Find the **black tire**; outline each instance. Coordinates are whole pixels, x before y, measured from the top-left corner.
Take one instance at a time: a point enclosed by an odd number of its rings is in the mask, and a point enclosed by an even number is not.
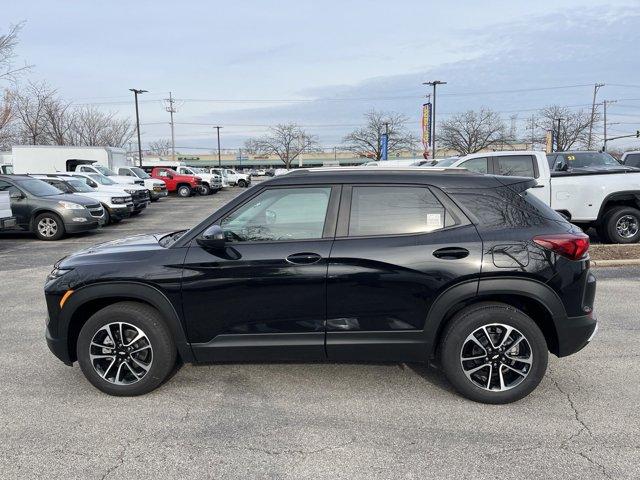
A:
[[[621,244],[636,243],[640,240],[640,210],[632,207],[624,206],[614,207],[605,214],[603,224],[603,228],[609,242]],[[625,236],[625,225],[628,233]]]
[[[192,194],[192,188],[187,185],[183,185],[177,188],[177,195],[180,197],[185,198],[190,197]]]
[[[443,334],[440,346],[440,359],[445,375],[456,390],[465,397],[477,402],[493,404],[504,404],[522,399],[534,390],[543,378],[547,367],[548,357],[547,345],[543,334],[531,318],[516,308],[506,304],[495,302],[484,302],[467,307],[455,315],[448,324]],[[484,326],[492,324],[514,328],[525,337],[527,343],[521,341],[518,347],[518,357],[521,349],[531,354],[531,364],[520,362],[514,364],[512,360],[505,360],[518,369],[526,370],[524,379],[501,365],[501,359],[512,353],[508,347],[504,353],[492,353],[485,347],[485,353],[487,357],[465,362],[468,370],[472,370],[476,365],[484,363],[488,366],[471,375],[475,380],[468,378],[463,369],[463,349],[470,345],[473,347],[473,342],[466,341],[472,333]],[[498,371],[515,380],[512,388],[500,391],[493,387],[500,387],[500,379]],[[479,380],[485,381],[482,376],[489,380],[490,391],[479,384]],[[515,331],[506,346],[513,344],[518,337]],[[488,331],[500,327],[491,326]],[[494,368],[492,361],[500,367]],[[500,342],[500,336],[495,340]]]
[[[100,310],[90,317],[81,329],[76,345],[78,362],[83,373],[90,383],[103,392],[114,396],[133,396],[145,394],[160,386],[171,372],[176,364],[177,354],[175,343],[166,325],[157,311],[151,306],[135,302],[124,301],[110,305]],[[102,377],[95,368],[90,357],[90,348],[95,336],[99,335],[103,327],[117,322],[122,322],[140,329],[145,335],[151,347],[150,367],[139,379],[127,384],[117,384]],[[130,354],[124,354],[120,360],[115,360],[117,365],[129,362],[135,367]],[[121,375],[123,380],[135,378],[131,373],[122,368]],[[108,379],[114,372],[115,365],[112,369],[106,368],[104,374]],[[136,342],[131,348],[139,348],[140,343]],[[144,347],[148,343],[144,340],[140,341]],[[114,352],[118,349],[113,348],[115,358],[120,358]],[[93,350],[94,354],[102,352]],[[106,358],[106,362],[112,361]],[[144,371],[138,368],[140,372]]]
[[[237,181],[237,186],[243,188],[247,186],[247,182],[245,180],[241,179]]]
[[[203,183],[200,187],[199,193],[201,194],[199,195],[205,196],[209,195],[211,192],[211,191],[210,187],[206,184]]]
[[[111,216],[108,209],[106,205],[103,204],[103,208],[105,216],[105,219],[104,226],[109,225],[111,222]]]
[[[143,210],[135,210],[130,213],[130,216],[135,217],[133,216],[137,216],[141,214]]]
[[[33,222],[33,231],[40,240],[51,241],[56,241],[61,239],[65,234],[65,229],[63,221],[57,214],[50,212],[45,212],[36,217]]]

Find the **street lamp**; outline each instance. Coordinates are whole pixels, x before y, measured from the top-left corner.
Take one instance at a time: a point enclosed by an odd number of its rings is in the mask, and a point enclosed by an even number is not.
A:
[[[140,125],[139,116],[138,99],[138,95],[148,91],[140,89],[135,89],[131,88],[133,89],[128,89],[134,93],[135,102],[136,122],[137,137],[138,143],[139,162],[139,166],[142,167],[142,155],[141,144]]]
[[[432,152],[433,158],[435,158],[436,152],[436,90],[436,85],[444,85],[448,83],[443,81],[437,80],[428,82],[424,82],[423,85],[428,85],[432,86],[433,90],[432,118],[431,133]]]

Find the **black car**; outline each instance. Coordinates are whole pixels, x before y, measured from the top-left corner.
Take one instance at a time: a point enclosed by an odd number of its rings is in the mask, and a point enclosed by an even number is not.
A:
[[[67,194],[43,181],[24,175],[0,175],[0,191],[9,191],[11,200],[11,206],[17,225],[20,229],[32,232],[41,240],[59,240],[66,234],[85,232],[99,227],[104,217],[104,211],[100,203],[92,199],[77,195]]]
[[[498,177],[448,169],[439,171],[340,169],[297,170],[254,186],[189,231],[137,236],[91,247],[59,261],[46,281],[45,292],[48,307],[47,340],[52,352],[69,366],[76,360],[91,384],[112,395],[136,395],[151,391],[164,381],[178,362],[299,361],[438,362],[457,391],[476,401],[504,404],[524,397],[536,387],[546,371],[548,351],[560,357],[579,351],[592,339],[597,325],[593,310],[596,280],[589,270],[588,237],[526,191],[536,180],[514,177]]]

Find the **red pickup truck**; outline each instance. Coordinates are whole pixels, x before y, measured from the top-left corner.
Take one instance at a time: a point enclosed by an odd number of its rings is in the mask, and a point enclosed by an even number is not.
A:
[[[188,197],[200,191],[202,182],[202,178],[192,175],[185,175],[177,173],[175,170],[165,167],[146,167],[142,167],[152,178],[164,181],[167,186],[168,193],[176,192],[179,197]]]

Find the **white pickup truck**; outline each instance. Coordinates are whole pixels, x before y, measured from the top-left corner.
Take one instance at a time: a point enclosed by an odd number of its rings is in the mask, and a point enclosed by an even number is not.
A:
[[[243,188],[250,186],[251,182],[251,177],[250,175],[237,172],[235,170],[226,168],[210,168],[208,172],[217,174],[221,176],[224,184],[225,182],[231,186],[238,186]]]
[[[215,173],[208,172],[204,169],[194,168],[183,165],[179,165],[172,168],[181,175],[191,175],[199,177],[202,179],[201,194],[204,195],[215,193],[222,189],[222,180],[221,176]]]
[[[131,175],[122,172],[123,168],[119,168],[117,173],[106,167],[93,162],[91,163],[78,164],[73,171],[76,173],[83,173],[87,174],[96,173],[108,177],[114,182],[121,185],[137,185],[147,189],[151,200],[154,201],[162,197],[168,196],[166,184],[160,180],[153,179],[149,176],[143,177],[136,175]],[[124,167],[124,169],[131,169],[136,167]]]
[[[623,166],[609,154],[600,152],[557,152],[548,155],[540,151],[501,151],[471,154],[448,162],[439,162],[438,166],[461,167],[475,172],[499,175],[531,177],[537,179],[537,185],[531,188],[531,193],[575,224],[585,229],[594,227],[602,241],[616,243],[637,243],[640,239],[640,169]]]

